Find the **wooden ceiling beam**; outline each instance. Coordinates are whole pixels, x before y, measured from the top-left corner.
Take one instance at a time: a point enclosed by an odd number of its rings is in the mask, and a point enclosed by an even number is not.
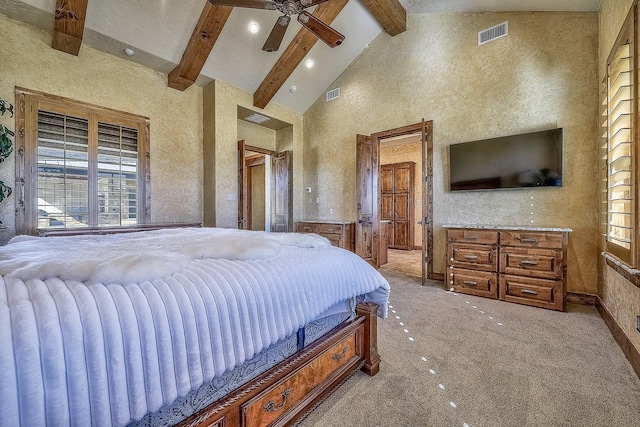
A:
[[[52,46],[55,49],[77,56],[81,47],[83,38],[88,0],[56,0],[56,7],[54,15],[54,28]]]
[[[292,41],[282,54],[274,66],[270,71],[254,94],[254,106],[264,108],[271,100],[315,44],[319,40],[315,35],[303,27],[299,31]],[[319,4],[312,15],[328,25],[330,25],[344,7],[349,0],[329,0],[329,1]]]
[[[180,62],[169,74],[168,79],[168,86],[183,91],[195,83],[210,53],[225,25],[233,7],[213,5],[211,2],[207,1],[196,26],[187,45]]]
[[[361,0],[361,2],[384,28],[389,35],[394,36],[406,31],[406,12],[404,8],[398,0]]]

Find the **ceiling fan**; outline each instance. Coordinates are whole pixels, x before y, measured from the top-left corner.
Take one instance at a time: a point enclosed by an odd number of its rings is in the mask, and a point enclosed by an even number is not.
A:
[[[324,2],[329,0],[208,0],[214,5],[260,9],[271,10],[277,10],[284,15],[279,17],[269,35],[262,49],[263,51],[270,52],[277,51],[283,39],[292,15],[298,14],[297,21],[330,47],[335,47],[341,44],[344,40],[344,36],[340,33],[318,19],[304,9]]]

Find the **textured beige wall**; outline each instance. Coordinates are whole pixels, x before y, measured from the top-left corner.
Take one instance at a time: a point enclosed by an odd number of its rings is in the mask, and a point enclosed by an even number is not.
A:
[[[293,142],[294,144],[293,126],[288,126],[281,129],[276,132],[276,151],[280,152],[289,150],[293,150],[294,147]]]
[[[275,151],[276,149],[276,131],[256,124],[247,122],[243,120],[237,120],[237,124],[238,140],[244,140],[247,145],[249,145],[265,149]]]
[[[411,161],[415,163],[414,198],[414,239],[414,246],[418,247],[422,247],[422,225],[417,224],[422,216],[422,188],[421,184],[422,166],[422,141],[399,145],[385,145],[380,148],[380,165],[388,164]]]
[[[266,216],[265,207],[265,177],[265,168],[264,164],[259,166],[250,167],[251,179],[251,218],[252,222],[251,227],[252,230],[265,230],[265,220]]]
[[[602,271],[599,294],[604,304],[624,331],[638,351],[640,351],[640,335],[636,330],[636,315],[640,314],[640,289],[626,280],[619,274],[600,261]],[[599,81],[603,80],[605,76],[606,64],[609,54],[633,2],[629,0],[602,0],[599,18],[599,32],[600,44],[599,64],[600,76]],[[596,145],[599,145],[599,140],[596,136]]]
[[[202,89],[194,86],[183,93],[167,87],[167,76],[137,64],[82,46],[78,58],[51,48],[51,34],[0,14],[0,97],[14,103],[16,86],[44,92],[149,117],[150,122],[151,184],[151,214],[153,222],[202,221]],[[5,241],[15,232],[15,218],[16,192],[0,205],[0,216],[10,229],[0,233],[0,240]],[[15,152],[0,167],[0,179],[15,187]],[[14,129],[14,120],[4,115],[2,123]]]
[[[596,176],[597,152],[594,141],[598,103],[597,57],[598,23],[596,13],[485,13],[480,14],[408,14],[408,31],[393,38],[381,33],[330,88],[341,86],[341,97],[328,103],[320,98],[305,114],[305,186],[316,187],[322,203],[317,207],[306,204],[309,214],[325,218],[329,202],[342,219],[355,219],[355,135],[372,133],[418,122],[423,118],[434,121],[434,270],[444,272],[444,232],[441,225],[447,223],[510,225],[561,226],[573,228],[569,248],[569,290],[596,293],[596,264],[598,249],[597,181]],[[564,188],[452,193],[447,191],[447,148],[448,144],[545,129],[565,128]],[[477,31],[509,20],[509,36],[483,46],[477,46]]]
[[[215,224],[210,224],[218,227],[237,228],[237,152],[238,128],[237,107],[241,106],[291,124],[293,129],[292,149],[293,153],[293,200],[294,220],[300,219],[302,215],[303,184],[302,173],[302,154],[303,138],[302,115],[294,111],[271,102],[264,110],[253,107],[253,98],[252,94],[220,81],[214,81],[205,87],[205,98],[209,105],[205,105],[204,109],[208,112],[204,121],[213,121],[213,138],[208,130],[204,136],[205,143],[209,146],[214,145],[214,151],[204,161],[214,163],[214,176],[206,179],[204,183],[205,189],[210,188],[215,189],[205,192],[205,204],[212,203],[215,207]],[[209,214],[205,212],[205,217]],[[215,199],[211,200],[214,195]]]

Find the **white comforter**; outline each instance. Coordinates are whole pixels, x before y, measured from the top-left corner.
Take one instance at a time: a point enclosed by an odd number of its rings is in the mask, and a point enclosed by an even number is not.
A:
[[[258,233],[216,229],[176,229],[96,237],[17,238],[0,250],[0,425],[124,425],[156,410],[237,365],[311,321],[338,302],[360,295],[381,305],[381,314],[385,316],[389,285],[381,275],[353,253],[330,246],[325,239],[313,235]]]

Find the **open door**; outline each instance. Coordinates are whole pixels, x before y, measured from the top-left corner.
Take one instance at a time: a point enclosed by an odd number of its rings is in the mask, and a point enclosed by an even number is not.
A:
[[[423,218],[420,219],[423,225],[422,242],[422,284],[426,285],[427,279],[434,279],[433,270],[433,154],[432,121],[426,122],[422,118],[422,206]]]
[[[357,217],[355,238],[356,242],[356,254],[378,269],[378,249],[379,229],[378,206],[378,141],[371,136],[357,135],[356,140],[356,179]]]
[[[271,156],[272,162],[271,175],[272,173],[272,200],[271,207],[272,231],[279,232],[288,232],[293,230],[293,192],[292,179],[293,175],[292,170],[292,151],[283,151],[285,152],[275,153]]]
[[[248,225],[247,220],[248,216],[247,205],[246,201],[247,197],[248,186],[245,162],[245,155],[246,147],[244,139],[243,140],[238,141],[238,229],[248,229]]]

